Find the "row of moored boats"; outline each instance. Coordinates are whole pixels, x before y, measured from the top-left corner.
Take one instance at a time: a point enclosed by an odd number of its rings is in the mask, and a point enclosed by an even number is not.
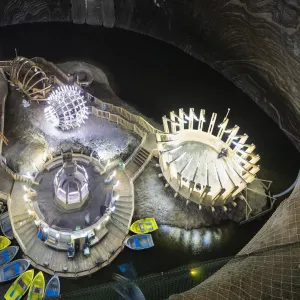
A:
[[[30,266],[30,261],[26,259],[21,259],[13,260],[19,251],[19,246],[11,246],[11,240],[14,238],[8,213],[7,212],[0,215],[0,226],[2,231],[5,236],[0,236],[0,283],[7,282],[14,280],[4,296],[5,300],[20,300],[26,293],[28,291],[27,299],[32,300],[36,299],[39,300],[46,298],[57,297],[60,295],[60,284],[59,277],[55,274],[46,285],[43,272],[38,272],[34,277],[34,270],[32,269],[28,270]]]
[[[136,221],[130,226],[130,230],[136,234],[129,237],[125,239],[125,245],[129,248],[135,250],[141,250],[150,248],[154,246],[154,243],[152,237],[149,233],[154,231],[158,229],[158,227],[155,219],[153,218],[144,218],[146,219],[141,219]]]

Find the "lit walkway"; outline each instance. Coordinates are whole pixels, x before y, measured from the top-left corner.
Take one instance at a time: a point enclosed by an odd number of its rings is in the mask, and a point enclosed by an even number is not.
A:
[[[30,260],[32,265],[41,270],[51,274],[56,273],[60,276],[65,277],[75,277],[84,276],[97,271],[111,262],[122,250],[124,246],[124,240],[127,236],[133,213],[134,205],[133,185],[125,172],[121,171],[117,173],[117,179],[121,183],[114,189],[120,196],[115,204],[116,208],[112,214],[110,219],[103,228],[95,230],[96,236],[101,241],[92,247],[90,257],[85,257],[82,252],[76,254],[74,260],[68,260],[66,251],[58,251],[52,247],[50,247],[37,238],[37,228],[34,222],[34,217],[29,214],[31,208],[29,203],[24,201],[24,194],[23,183],[19,182],[15,182],[11,196],[11,198],[8,203],[9,207],[9,212],[15,236],[26,258]]]

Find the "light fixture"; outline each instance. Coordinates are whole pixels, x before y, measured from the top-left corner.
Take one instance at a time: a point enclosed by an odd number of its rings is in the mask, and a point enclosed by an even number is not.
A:
[[[54,124],[54,126],[61,128],[63,130],[69,130],[74,128],[79,127],[83,124],[88,117],[88,112],[87,108],[85,104],[84,97],[80,94],[80,90],[74,86],[63,86],[52,92],[48,98],[48,103],[51,105],[44,110],[47,121],[48,121]]]

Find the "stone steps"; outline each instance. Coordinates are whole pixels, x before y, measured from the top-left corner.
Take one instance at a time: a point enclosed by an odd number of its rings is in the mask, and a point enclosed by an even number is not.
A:
[[[37,239],[37,237],[34,233],[29,239],[28,237],[28,240],[23,242],[23,243],[26,248],[27,254],[29,253],[34,243]]]
[[[116,200],[117,203],[121,202],[122,203],[131,203],[132,206],[133,201],[133,197],[131,196],[120,196],[118,200]]]
[[[132,161],[126,166],[125,170],[129,177],[132,178],[134,177],[134,175],[138,170],[140,166],[133,161]]]
[[[33,234],[38,240],[37,236],[37,232],[38,232],[36,227],[35,226],[31,228],[28,231],[22,235],[19,235],[19,236],[22,240],[24,244],[25,244],[27,240],[32,238]]]
[[[23,212],[25,213],[14,215],[12,215],[12,219],[14,223],[22,222],[28,219],[29,218],[33,218],[27,213],[29,212]]]
[[[15,230],[18,234],[23,232],[35,225],[33,222],[33,221],[31,218],[17,223],[16,224],[14,230],[15,228]]]
[[[148,151],[143,148],[141,148],[133,159],[133,163],[134,161],[139,167],[139,169],[142,165],[143,167],[143,165],[148,158],[150,154]]]
[[[98,236],[99,242],[103,239],[105,235],[107,235],[109,231],[108,230],[107,228],[102,228],[102,229],[98,231],[97,229],[95,234],[97,238]]]
[[[115,247],[116,251],[123,243],[123,240],[115,236],[110,233],[107,235],[107,239],[111,245]]]
[[[123,238],[127,235],[122,231],[115,225],[113,225],[115,224],[111,222],[106,225],[106,226],[110,233],[117,237],[121,239],[125,239]]]
[[[126,235],[128,232],[128,228],[129,227],[125,226],[117,220],[115,219],[111,219],[112,224],[120,230],[120,231]]]
[[[128,207],[128,206],[116,203],[115,204],[115,211],[118,211],[128,214],[129,216],[130,217],[132,213],[132,207]]]
[[[112,215],[112,219],[113,218],[120,222],[123,226],[128,227],[129,223],[129,222],[128,218],[126,218],[116,213],[112,213],[111,217]]]
[[[131,210],[130,212],[125,210],[118,207],[116,207],[114,211],[114,213],[122,217],[123,218],[128,220],[128,223],[131,217]]]
[[[121,197],[132,197],[132,189],[130,185],[128,184],[119,184],[115,189],[115,190],[119,195]]]

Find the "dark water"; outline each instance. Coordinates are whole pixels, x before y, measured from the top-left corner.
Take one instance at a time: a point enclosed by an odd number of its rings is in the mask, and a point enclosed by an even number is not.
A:
[[[14,55],[14,48],[18,49],[18,54],[27,57],[41,56],[53,62],[61,62],[73,60],[82,60],[100,67],[106,74],[116,94],[122,99],[136,107],[145,115],[161,123],[161,116],[174,109],[194,107],[196,112],[204,108],[209,115],[216,111],[222,119],[226,113],[227,108],[231,108],[230,120],[232,125],[238,124],[241,128],[241,132],[248,134],[257,147],[257,151],[261,156],[261,171],[258,177],[274,181],[273,188],[274,193],[286,188],[295,180],[300,164],[299,154],[287,138],[276,125],[249,97],[212,69],[172,46],[148,37],[121,30],[70,24],[36,24],[1,28],[0,60],[11,59]],[[92,276],[78,280],[62,280],[62,291],[65,292],[109,281],[113,272],[117,272],[117,265],[131,261],[139,275],[144,275],[168,270],[178,266],[196,261],[202,261],[236,254],[247,243],[263,224],[265,220],[259,220],[243,226],[229,223],[214,227],[192,231],[187,231],[163,226],[153,234],[155,247],[145,252],[134,252],[126,248],[112,264]]]

